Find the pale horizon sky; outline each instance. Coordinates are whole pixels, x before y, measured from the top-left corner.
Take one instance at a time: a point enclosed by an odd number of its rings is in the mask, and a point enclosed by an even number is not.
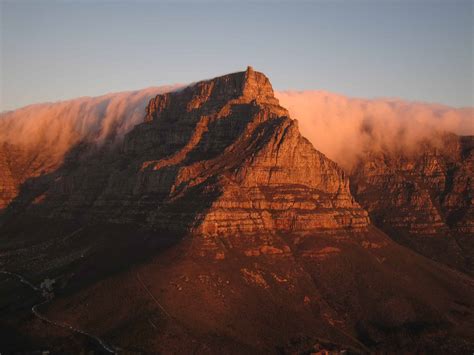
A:
[[[188,83],[243,69],[250,65],[268,76],[276,90],[322,90],[358,97],[388,97],[437,103],[458,107],[474,106],[474,63],[473,0],[427,0],[275,1],[97,1],[14,1],[0,0],[0,112],[32,104],[179,83]]]

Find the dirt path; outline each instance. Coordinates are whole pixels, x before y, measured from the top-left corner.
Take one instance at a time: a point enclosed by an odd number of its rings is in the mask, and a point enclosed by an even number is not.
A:
[[[168,318],[172,318],[168,312],[165,309],[158,301],[143,281],[138,272],[136,274],[137,281],[138,280],[145,290],[147,292],[154,302],[163,312]]]

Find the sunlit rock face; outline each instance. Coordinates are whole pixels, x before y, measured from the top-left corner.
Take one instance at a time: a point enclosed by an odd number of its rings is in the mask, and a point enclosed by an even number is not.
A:
[[[338,230],[365,230],[368,224],[367,214],[353,199],[349,190],[349,181],[342,169],[319,152],[299,133],[296,122],[290,119],[287,110],[280,106],[274,96],[270,81],[262,74],[250,68],[245,71],[198,83],[173,93],[160,94],[148,103],[144,123],[138,125],[127,134],[121,146],[106,145],[98,148],[83,144],[68,152],[63,166],[50,174],[51,183],[39,188],[33,185],[31,194],[19,199],[18,204],[32,212],[52,217],[98,219],[114,222],[125,221],[133,223],[139,221],[155,228],[164,228],[177,231],[187,226],[197,233],[207,236],[284,232],[298,233],[318,231],[332,233]]]
[[[19,184],[18,179],[15,174],[13,170],[14,162],[11,161],[14,155],[14,153],[10,151],[11,147],[5,142],[0,149],[0,180],[1,184],[0,187],[0,210],[4,209],[8,204],[18,193],[18,188]]]

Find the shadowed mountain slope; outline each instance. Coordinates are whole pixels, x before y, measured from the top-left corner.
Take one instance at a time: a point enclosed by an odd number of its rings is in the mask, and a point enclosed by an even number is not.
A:
[[[395,240],[403,245],[407,246],[424,255],[465,271],[473,273],[474,233],[473,179],[474,136],[461,137],[451,134],[440,134],[439,140],[443,143],[437,146],[428,141],[420,145],[419,150],[415,153],[381,151],[368,153],[353,170],[351,174],[352,189],[356,199],[368,210],[375,224],[381,228]]]

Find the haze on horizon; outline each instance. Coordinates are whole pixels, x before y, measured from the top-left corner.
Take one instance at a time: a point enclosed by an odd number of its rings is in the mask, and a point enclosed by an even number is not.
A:
[[[242,2],[230,1],[219,3],[215,1],[101,2],[14,1],[1,0],[0,111],[15,109],[29,104],[179,83],[187,83],[241,70],[249,64],[268,75],[276,90],[323,90],[361,98],[394,97],[417,101],[435,102],[458,107],[474,106],[473,63],[473,2],[469,0],[439,1],[342,1],[288,2],[274,1]]]

